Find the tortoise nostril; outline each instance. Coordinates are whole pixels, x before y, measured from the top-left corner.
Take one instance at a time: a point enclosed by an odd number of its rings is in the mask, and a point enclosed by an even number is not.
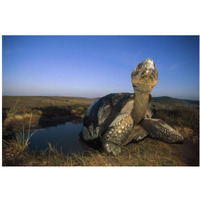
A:
[[[148,70],[153,69],[151,70],[155,69],[155,65],[152,59],[148,58],[147,60],[146,58],[145,68]]]

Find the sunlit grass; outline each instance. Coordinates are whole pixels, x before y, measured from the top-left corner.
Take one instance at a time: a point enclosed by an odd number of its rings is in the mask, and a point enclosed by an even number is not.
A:
[[[175,128],[179,132],[183,135],[187,143],[188,144],[173,145],[164,143],[150,138],[146,138],[142,141],[138,143],[132,143],[122,148],[122,154],[116,157],[100,151],[92,149],[82,153],[75,153],[68,155],[62,154],[62,149],[58,149],[50,143],[48,143],[48,149],[37,152],[29,150],[30,139],[35,132],[31,132],[32,124],[39,122],[35,119],[44,115],[55,117],[59,115],[59,114],[65,116],[66,114],[78,116],[84,115],[92,100],[86,100],[79,98],[37,97],[25,97],[15,98],[7,97],[6,99],[11,102],[4,102],[4,107],[7,117],[3,125],[8,127],[11,126],[10,132],[14,136],[9,139],[3,140],[3,165],[40,166],[179,166],[198,165],[198,152],[194,153],[193,149],[198,148],[199,140],[198,131],[199,133],[199,116],[198,109],[192,106],[184,105],[172,105],[168,106],[164,104],[160,104],[154,116],[155,118],[159,118]],[[5,134],[9,133],[5,130]],[[21,127],[18,129],[15,127]]]
[[[97,99],[78,98],[70,97],[13,97],[3,96],[3,128],[6,132],[14,130],[14,129],[21,130],[22,126],[21,127],[22,122],[27,130],[29,126],[29,122],[30,114],[28,113],[32,113],[32,127],[37,127],[42,124],[50,122],[53,120],[62,119],[66,120],[67,119],[83,119],[86,112],[91,103]]]
[[[32,112],[30,115],[29,124],[29,128],[27,134],[25,131],[24,126],[22,123],[23,130],[22,132],[16,131],[15,134],[15,138],[12,139],[7,141],[5,140],[4,139],[2,143],[3,149],[3,153],[6,158],[10,159],[15,158],[20,159],[25,156],[26,152],[27,153],[29,142],[30,144],[30,139],[37,130],[31,132],[31,128]]]

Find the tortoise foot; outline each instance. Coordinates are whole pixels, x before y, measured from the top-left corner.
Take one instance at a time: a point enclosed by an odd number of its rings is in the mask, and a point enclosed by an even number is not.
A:
[[[118,145],[108,141],[107,141],[103,143],[103,147],[106,152],[114,155],[115,156],[122,154],[121,153],[121,147]]]

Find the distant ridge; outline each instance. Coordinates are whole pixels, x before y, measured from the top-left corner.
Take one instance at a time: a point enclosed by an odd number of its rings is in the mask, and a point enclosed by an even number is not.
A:
[[[187,104],[192,105],[196,107],[199,107],[199,101],[197,100],[193,100],[179,99],[166,96],[162,96],[160,97],[154,97],[152,98],[152,102],[158,103],[162,103],[170,105],[184,105],[182,104],[186,105]]]

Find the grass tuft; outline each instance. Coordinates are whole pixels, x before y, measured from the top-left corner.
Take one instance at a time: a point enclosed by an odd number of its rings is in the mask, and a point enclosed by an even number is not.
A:
[[[197,107],[181,104],[177,101],[174,105],[174,100],[170,98],[164,98],[161,102],[158,98],[154,103],[156,103],[156,111],[154,114],[154,118],[159,118],[176,129],[179,133],[183,135],[185,139],[183,144],[167,144],[150,138],[146,138],[142,141],[138,143],[132,143],[122,148],[122,154],[116,157],[90,148],[88,151],[81,154],[75,153],[71,155],[64,155],[61,148],[59,152],[57,148],[50,143],[48,143],[48,149],[39,152],[29,151],[29,147],[30,139],[35,132],[31,132],[31,127],[34,124],[38,125],[43,120],[50,120],[51,124],[53,119],[67,116],[65,115],[83,117],[88,107],[95,99],[90,99],[67,97],[3,97],[3,166],[10,165],[14,166],[18,165],[25,166],[199,166],[199,111]],[[8,135],[12,135],[14,137],[8,137]]]
[[[28,148],[29,142],[30,144],[30,139],[37,130],[31,132],[31,124],[32,114],[30,115],[29,124],[29,132],[25,133],[24,125],[22,123],[22,132],[16,131],[15,134],[15,138],[12,139],[7,141],[5,140],[4,139],[2,143],[3,151],[3,156],[4,156],[9,160],[11,160],[17,158],[17,160],[24,158],[27,154],[29,149]]]

